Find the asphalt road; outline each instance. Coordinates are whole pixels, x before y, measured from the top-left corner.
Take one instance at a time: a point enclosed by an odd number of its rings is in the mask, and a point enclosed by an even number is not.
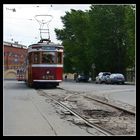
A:
[[[76,92],[86,93],[88,94],[102,96],[112,100],[120,101],[120,102],[129,104],[135,106],[136,106],[136,85],[109,85],[103,84],[87,83],[81,83],[83,82],[77,83],[73,81],[69,82],[68,80],[68,82],[64,82],[60,83],[60,86],[58,86],[67,90],[78,91]]]
[[[46,101],[46,98],[37,94],[36,90],[26,87],[25,83],[21,82],[13,81],[4,81],[3,106],[3,135],[6,136],[86,136],[99,135],[98,132],[94,131],[92,135],[85,130],[80,128],[80,127],[73,124],[65,120],[60,118],[50,101]]]
[[[95,130],[92,134],[87,132],[85,129],[81,129],[80,127],[73,124],[61,118],[58,115],[51,104],[51,102],[46,100],[43,96],[38,95],[35,89],[28,88],[25,84],[24,82],[12,81],[5,80],[4,82],[3,99],[3,135],[6,136],[41,136],[72,136],[76,135],[84,136],[99,135],[99,133]],[[67,90],[80,92],[83,93],[93,94],[107,97],[115,100],[119,100],[125,103],[131,104],[135,106],[136,102],[135,97],[136,94],[135,85],[103,85],[105,84],[100,85],[91,83],[84,83],[66,82],[62,82],[59,87]],[[54,91],[57,92],[57,89]]]

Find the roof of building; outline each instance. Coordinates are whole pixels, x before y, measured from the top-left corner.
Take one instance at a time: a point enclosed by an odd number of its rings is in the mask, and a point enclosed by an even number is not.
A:
[[[20,44],[19,45],[16,41],[15,43],[4,41],[3,44],[4,45],[15,47],[19,48],[23,48],[27,49],[27,46]]]

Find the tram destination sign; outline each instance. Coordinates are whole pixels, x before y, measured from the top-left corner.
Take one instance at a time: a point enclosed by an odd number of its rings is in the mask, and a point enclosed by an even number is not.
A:
[[[45,50],[56,50],[56,47],[54,46],[42,46],[42,49]]]
[[[49,51],[63,51],[63,48],[61,46],[49,45],[31,45],[33,46],[29,47],[28,52],[33,51],[41,51],[43,50],[46,51],[44,50]]]
[[[56,47],[54,46],[32,46],[32,49],[36,49],[39,50],[37,49],[48,50],[56,50]]]

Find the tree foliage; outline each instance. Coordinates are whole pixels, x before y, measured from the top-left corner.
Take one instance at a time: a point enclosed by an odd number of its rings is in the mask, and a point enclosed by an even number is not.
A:
[[[92,72],[92,64],[95,64],[96,68],[96,73],[103,71],[118,72],[125,73],[126,68],[134,66],[135,60],[135,12],[131,5],[91,5],[90,9],[89,11],[73,10],[72,8],[70,12],[66,12],[65,16],[61,17],[64,27],[63,29],[55,29],[56,34],[58,39],[62,41],[64,46],[64,68],[65,72],[71,72],[75,71],[79,72],[83,72],[87,74]]]

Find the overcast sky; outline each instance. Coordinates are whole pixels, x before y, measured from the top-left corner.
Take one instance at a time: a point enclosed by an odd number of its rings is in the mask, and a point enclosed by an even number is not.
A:
[[[56,39],[56,36],[54,30],[55,28],[62,29],[63,27],[63,25],[60,17],[65,15],[66,10],[67,11],[70,11],[70,9],[81,10],[86,11],[84,10],[89,10],[91,4],[46,4],[40,4],[42,5],[36,4],[14,4],[8,5],[10,4],[4,4],[3,7],[3,18],[4,16],[3,23],[4,26],[3,31],[4,41],[13,42],[18,41],[19,44],[27,45],[27,46],[33,43],[35,43],[39,41],[40,40],[40,36],[39,29],[40,28],[39,23],[34,19],[35,15],[52,15],[53,17],[49,25],[50,33],[50,38],[52,42],[57,43],[62,43]],[[14,7],[16,11],[15,12],[13,11]],[[46,20],[49,20],[47,17]]]

